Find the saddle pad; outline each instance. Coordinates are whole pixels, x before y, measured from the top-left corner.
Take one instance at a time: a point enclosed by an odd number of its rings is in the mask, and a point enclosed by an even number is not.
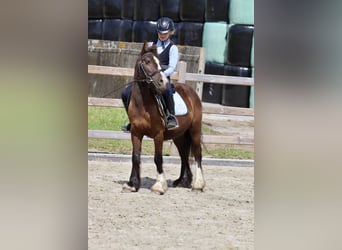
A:
[[[175,115],[186,115],[188,111],[187,108],[187,107],[183,99],[178,93],[179,92],[175,92],[173,95],[175,106]]]

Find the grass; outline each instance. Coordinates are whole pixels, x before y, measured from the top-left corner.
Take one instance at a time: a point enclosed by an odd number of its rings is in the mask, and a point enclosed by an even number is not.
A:
[[[222,158],[241,159],[253,159],[255,153],[251,150],[246,150],[238,149],[233,146],[221,145],[221,147],[216,145],[214,149],[208,149],[204,146],[202,151],[203,157],[218,158]]]
[[[98,107],[90,107],[92,106],[88,107],[88,129],[109,130],[111,130],[116,131],[121,130],[121,126],[128,123],[128,118],[124,109],[125,108],[120,108]]]
[[[88,130],[110,130],[117,131],[121,130],[121,126],[128,123],[128,118],[124,109],[125,108],[96,107],[90,106],[88,108]],[[204,145],[202,151],[203,157],[220,158],[247,159],[253,159],[254,155],[253,150],[240,149],[233,145]],[[131,154],[132,148],[131,141],[124,140],[98,139],[88,138],[88,151],[97,151],[124,154]],[[142,153],[146,155],[154,155],[154,145],[152,141],[143,140],[142,149]],[[202,134],[219,134],[219,133],[203,123],[202,128]],[[171,141],[164,142],[163,153],[165,155],[171,155],[172,150],[171,147]]]

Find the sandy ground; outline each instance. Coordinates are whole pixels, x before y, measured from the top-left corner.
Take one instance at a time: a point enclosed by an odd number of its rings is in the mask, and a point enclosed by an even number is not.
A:
[[[156,167],[152,164],[142,163],[141,175],[142,179],[142,186],[138,193],[121,193],[123,183],[128,180],[131,168],[131,163],[118,163],[103,161],[89,161],[88,174],[88,249],[254,249],[254,167],[204,166],[204,175],[207,184],[204,192],[193,192],[188,189],[170,187],[171,181],[177,178],[180,170],[180,165],[164,164],[164,171],[169,183],[169,188],[165,195],[157,195],[149,190],[156,178]]]

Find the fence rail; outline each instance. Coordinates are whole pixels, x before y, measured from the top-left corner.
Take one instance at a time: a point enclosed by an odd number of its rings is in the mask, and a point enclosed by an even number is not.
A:
[[[253,78],[243,77],[226,76],[218,75],[207,74],[187,73],[186,70],[186,62],[179,62],[178,71],[170,77],[173,80],[175,80],[181,83],[185,83],[186,81],[193,82],[201,82],[218,83],[226,85],[241,85],[254,86],[254,82]],[[134,68],[112,67],[108,66],[88,65],[88,74],[94,74],[122,76],[133,76],[134,72]]]
[[[242,108],[236,107],[224,106],[217,104],[202,102],[202,106],[203,108],[202,112],[205,113],[209,114],[230,115],[255,116],[254,115],[254,110],[250,108]],[[122,100],[120,99],[100,98],[92,97],[88,97],[88,106],[93,106],[112,107],[121,108],[123,107]]]
[[[227,136],[217,135],[203,135],[203,143],[214,144],[237,144],[252,145],[254,144],[254,140],[253,136],[247,136],[249,135],[244,136],[236,135]],[[125,140],[129,140],[131,139],[131,135],[127,133],[123,133],[122,131],[118,131],[98,130],[88,130],[88,138],[107,139]],[[145,136],[144,135],[144,140],[152,140],[152,139]]]

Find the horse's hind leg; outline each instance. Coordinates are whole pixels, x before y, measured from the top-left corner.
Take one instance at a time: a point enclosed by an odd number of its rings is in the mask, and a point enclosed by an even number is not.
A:
[[[191,186],[192,178],[192,174],[189,165],[190,144],[191,143],[189,134],[185,133],[184,135],[173,140],[178,150],[179,154],[181,158],[181,168],[180,177],[176,180],[173,182],[173,186],[176,187],[181,187],[190,188]]]
[[[192,133],[190,130],[192,144],[191,145],[192,154],[194,155],[195,161],[197,165],[195,166],[194,171],[194,177],[192,185],[192,190],[198,190],[203,191],[203,190],[205,186],[205,181],[203,176],[202,165],[202,158],[201,137],[201,131],[199,131],[197,126]]]
[[[167,191],[168,186],[167,185],[167,181],[164,174],[162,165],[163,163],[162,153],[163,145],[163,138],[164,136],[162,132],[161,134],[160,134],[154,138],[155,150],[154,161],[156,165],[158,174],[157,177],[155,184],[151,187],[151,191],[162,195],[163,194]]]

